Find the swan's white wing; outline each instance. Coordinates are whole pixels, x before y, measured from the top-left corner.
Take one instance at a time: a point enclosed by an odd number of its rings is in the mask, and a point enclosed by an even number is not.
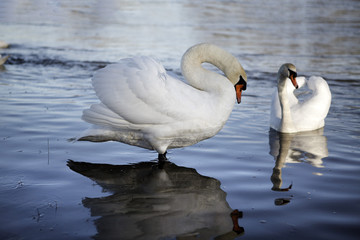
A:
[[[293,114],[294,121],[298,122],[305,126],[311,127],[315,129],[323,126],[324,120],[328,113],[330,107],[331,101],[331,93],[328,85],[324,79],[320,77],[311,76],[307,83],[308,88],[313,91],[305,99],[305,100],[294,106],[292,110]]]
[[[110,65],[98,71],[94,76],[92,81],[96,94],[104,106],[113,112],[115,115],[105,111],[110,116],[115,117],[116,115],[130,123],[135,124],[159,124],[183,120],[192,117],[201,116],[196,105],[207,99],[207,94],[195,89],[179,80],[175,79],[167,74],[163,66],[153,59],[148,57],[137,57],[122,60],[118,63]]]
[[[112,111],[103,104],[101,103],[99,104],[93,104],[89,109],[85,109],[83,112],[82,119],[86,121],[95,125],[106,125],[111,127],[112,126],[121,126],[128,125],[128,122],[127,122],[117,114]]]

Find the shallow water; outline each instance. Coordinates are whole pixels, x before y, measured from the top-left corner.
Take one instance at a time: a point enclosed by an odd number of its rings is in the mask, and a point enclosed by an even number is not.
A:
[[[298,2],[281,0],[274,4],[267,1],[210,1],[198,3],[191,1],[84,1],[0,1],[0,40],[11,43],[10,49],[0,49],[0,54],[10,55],[8,62],[0,70],[0,212],[0,239],[163,239],[234,239],[358,239],[360,217],[360,127],[359,122],[360,104],[360,4],[357,0],[304,1]],[[142,54],[158,58],[170,73],[181,77],[179,63],[183,52],[191,45],[203,41],[211,42],[223,47],[238,57],[248,73],[248,90],[244,92],[242,104],[236,105],[225,127],[215,137],[186,148],[171,150],[168,155],[170,162],[161,167],[154,161],[157,156],[155,152],[114,142],[98,143],[67,141],[89,126],[80,119],[83,110],[97,101],[89,79],[96,70],[121,58]],[[327,80],[332,92],[332,103],[324,129],[310,133],[283,136],[269,130],[270,101],[278,68],[283,62],[293,62],[297,67],[299,75],[321,75]],[[234,232],[230,214],[236,208],[244,214],[238,221],[244,232],[238,235]],[[68,158],[75,161],[67,165]]]

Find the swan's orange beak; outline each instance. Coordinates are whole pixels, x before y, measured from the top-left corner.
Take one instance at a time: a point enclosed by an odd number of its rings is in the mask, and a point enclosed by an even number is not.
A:
[[[244,85],[242,84],[237,84],[236,86],[235,84],[236,95],[237,103],[240,104],[241,102],[241,97],[242,91],[244,87]]]
[[[298,89],[298,85],[296,79],[296,78],[292,73],[290,76],[290,79],[295,88]]]

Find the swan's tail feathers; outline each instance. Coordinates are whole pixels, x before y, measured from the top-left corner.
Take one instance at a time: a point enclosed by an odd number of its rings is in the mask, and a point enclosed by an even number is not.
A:
[[[117,127],[123,127],[129,124],[129,123],[120,116],[109,109],[103,104],[101,103],[99,104],[93,104],[90,108],[83,111],[82,119],[87,122],[95,125],[99,125],[112,127],[116,128]]]

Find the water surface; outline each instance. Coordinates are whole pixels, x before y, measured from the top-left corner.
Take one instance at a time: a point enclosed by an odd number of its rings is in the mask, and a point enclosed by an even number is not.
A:
[[[55,1],[18,1],[0,1],[0,40],[10,43],[10,49],[0,49],[0,54],[10,55],[8,62],[0,70],[0,211],[0,239],[163,239],[234,239],[357,239],[360,216],[359,162],[360,148],[360,67],[360,3],[354,0],[306,1],[297,2],[282,0],[272,4],[268,1],[210,1],[198,3],[191,1]],[[236,56],[247,70],[249,83],[240,105],[236,105],[225,127],[215,137],[186,148],[170,150],[166,166],[160,166],[154,161],[157,156],[155,152],[115,142],[97,143],[67,141],[89,126],[80,119],[83,110],[98,101],[91,85],[91,77],[96,70],[121,58],[142,54],[157,57],[170,73],[182,79],[180,72],[180,58],[187,48],[194,44],[207,41],[221,46]],[[270,101],[279,66],[285,62],[293,62],[297,67],[299,75],[320,75],[326,79],[332,92],[332,103],[324,128],[314,132],[285,136],[269,130]],[[236,209],[243,213],[237,222],[245,231],[238,235],[234,232],[230,213]],[[75,161],[68,166],[68,159]]]

